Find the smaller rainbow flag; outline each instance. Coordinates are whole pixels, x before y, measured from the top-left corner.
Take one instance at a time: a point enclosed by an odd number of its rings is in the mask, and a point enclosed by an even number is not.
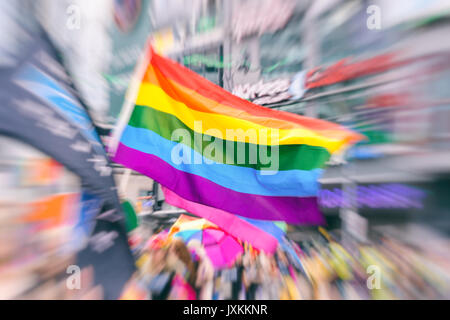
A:
[[[150,177],[188,201],[219,209],[234,214],[254,219],[284,221],[289,223],[320,224],[324,222],[317,205],[318,181],[324,164],[334,152],[361,139],[360,135],[330,122],[305,117],[259,106],[235,96],[184,67],[155,53],[150,49],[145,71],[139,79],[139,86],[128,115],[121,118],[129,121],[119,125],[116,134],[117,147],[112,151],[114,161]]]

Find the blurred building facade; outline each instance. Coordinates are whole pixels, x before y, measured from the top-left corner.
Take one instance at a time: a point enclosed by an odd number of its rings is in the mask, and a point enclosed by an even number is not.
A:
[[[434,212],[438,217],[449,216],[446,210],[441,215],[441,206],[435,207],[445,189],[449,168],[450,130],[447,85],[449,81],[448,45],[440,40],[449,32],[448,15],[449,1],[395,1],[328,0],[324,1],[189,0],[118,1],[102,0],[97,5],[103,10],[92,10],[88,1],[73,1],[42,1],[30,3],[42,24],[64,56],[64,60],[77,88],[90,109],[96,123],[111,129],[120,113],[127,86],[143,47],[150,36],[156,50],[173,58],[216,84],[241,97],[271,108],[324,119],[343,124],[364,134],[368,139],[351,150],[344,156],[334,158],[322,179],[324,194],[323,207],[328,216],[340,222],[342,216],[352,216],[351,212],[376,212],[377,220],[385,214],[389,221],[392,209],[398,209],[399,216],[410,217],[409,211]],[[353,199],[345,189],[365,196],[372,187],[387,192],[392,182],[412,186],[427,194],[434,194],[435,199],[424,198],[422,206],[428,210],[417,210],[404,199],[395,204],[382,202],[363,206],[358,210],[358,199]],[[131,175],[132,190],[153,190],[151,183],[141,183],[139,178]],[[353,216],[353,220],[365,225],[366,221]],[[120,181],[123,169],[116,170]],[[81,28],[75,22],[79,13]],[[73,22],[72,29],[65,25]]]
[[[446,232],[450,231],[448,206],[444,204],[450,169],[450,109],[446,87],[449,80],[448,45],[438,40],[448,33],[450,3],[446,1],[339,1],[252,1],[200,1],[190,1],[183,11],[176,1],[153,1],[151,8],[154,17],[165,17],[153,20],[154,42],[157,50],[169,56],[222,87],[246,99],[271,108],[324,119],[343,124],[366,135],[367,140],[347,152],[346,157],[334,157],[321,181],[323,186],[322,205],[330,220],[349,229],[358,237],[367,238],[370,224],[419,221],[425,220]],[[372,202],[363,203],[373,190],[383,195]],[[385,201],[392,196],[397,201]]]

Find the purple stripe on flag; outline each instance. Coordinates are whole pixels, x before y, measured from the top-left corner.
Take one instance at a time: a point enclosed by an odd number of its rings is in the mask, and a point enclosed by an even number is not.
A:
[[[291,224],[301,224],[320,225],[325,223],[324,219],[318,208],[317,197],[264,196],[238,192],[223,187],[202,177],[177,170],[156,156],[144,153],[126,146],[120,143],[113,161],[121,164],[155,180],[187,200],[213,207],[246,217],[255,219],[284,221]]]

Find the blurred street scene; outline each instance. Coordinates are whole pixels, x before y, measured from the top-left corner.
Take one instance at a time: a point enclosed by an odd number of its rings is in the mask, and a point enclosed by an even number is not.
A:
[[[0,118],[0,299],[131,299],[178,300],[435,299],[450,299],[450,42],[450,1],[446,0],[112,0],[19,0],[0,2]],[[133,87],[166,75],[171,72],[160,86],[170,98],[153,101],[183,101],[191,109],[207,117],[229,101],[242,101],[243,109],[233,114],[234,120],[254,110],[264,113],[260,121],[287,113],[305,123],[337,125],[364,138],[359,141],[346,141],[339,150],[327,152],[322,165],[295,171],[317,170],[318,180],[311,183],[322,223],[303,223],[274,212],[281,219],[249,216],[267,203],[262,196],[285,198],[293,195],[273,192],[258,175],[255,184],[236,174],[231,180],[227,171],[195,171],[184,166],[180,171],[196,174],[242,194],[260,193],[234,211],[227,209],[236,197],[223,197],[213,204],[211,199],[188,199],[176,206],[166,181],[182,185],[194,195],[208,194],[196,185],[166,172],[148,174],[144,167],[156,167],[150,160],[138,162],[138,156],[128,157],[129,166],[112,151],[122,141],[116,137],[126,126],[130,127],[142,99],[133,96]],[[318,150],[314,155],[289,158],[290,168],[308,161],[320,163]],[[150,46],[162,69],[156,69],[156,62],[140,74]],[[195,89],[204,80],[176,72],[181,65],[214,84]],[[154,129],[173,133],[172,122],[165,119],[152,124]],[[283,191],[297,186],[280,178],[274,188]],[[335,126],[320,131],[332,142]],[[290,211],[293,217],[307,215],[301,206]],[[158,117],[136,121],[140,129]],[[242,99],[229,98],[221,89]]]

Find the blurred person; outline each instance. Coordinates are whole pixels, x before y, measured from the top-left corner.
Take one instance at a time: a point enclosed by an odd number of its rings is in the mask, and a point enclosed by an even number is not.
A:
[[[170,286],[166,299],[173,300],[190,300],[195,299],[196,296],[194,288],[195,284],[196,274],[195,266],[191,258],[191,255],[184,242],[179,239],[174,239],[168,246],[168,252],[165,263],[166,268],[169,270],[171,277]]]
[[[289,269],[290,264],[288,259],[282,250],[279,248],[276,253],[277,260],[280,271],[284,284],[280,299],[283,300],[298,300],[300,297],[299,293],[294,281],[293,281],[291,273]]]
[[[234,273],[229,269],[222,269],[217,272],[217,279],[215,288],[217,289],[217,294],[216,296],[218,300],[231,300],[232,294],[232,285],[233,277]]]
[[[326,262],[315,249],[310,250],[310,255],[304,262],[306,268],[312,279],[314,288],[314,299],[321,300],[327,300],[331,299],[331,291],[330,282],[333,276],[333,275],[329,266]]]
[[[235,277],[232,283],[232,294],[231,296],[232,300],[238,300],[240,296],[240,294],[243,288],[243,277],[244,269],[242,259],[242,255],[238,256],[234,263],[232,269],[234,273],[235,271]]]
[[[152,299],[157,300],[166,300],[170,293],[171,287],[172,282],[175,276],[175,271],[170,268],[168,264],[168,258],[170,254],[166,248],[152,249],[150,253],[150,258],[149,262],[146,267],[145,273],[146,282],[148,283],[147,287]]]
[[[197,275],[195,283],[197,294],[199,300],[212,300],[213,296],[214,282],[214,268],[205,250],[200,241],[195,239],[188,242],[188,248],[195,251],[195,253],[198,257],[197,268]]]
[[[186,278],[190,285],[193,286],[195,285],[196,277],[196,270],[194,262],[192,260],[191,254],[188,249],[185,243],[180,239],[174,239],[169,247],[169,251],[174,254],[168,257],[176,257],[180,261],[173,260],[174,266],[178,273],[179,273],[185,278]],[[181,262],[182,264],[178,263]]]
[[[276,264],[273,255],[269,256],[262,252],[261,252],[258,258],[260,262],[260,286],[256,289],[255,296],[255,300],[275,300],[279,299],[280,283],[277,279]]]
[[[259,265],[256,259],[251,256],[250,252],[246,251],[242,259],[244,272],[243,273],[243,279],[246,295],[246,300],[256,300],[256,291],[260,284],[259,273]]]

